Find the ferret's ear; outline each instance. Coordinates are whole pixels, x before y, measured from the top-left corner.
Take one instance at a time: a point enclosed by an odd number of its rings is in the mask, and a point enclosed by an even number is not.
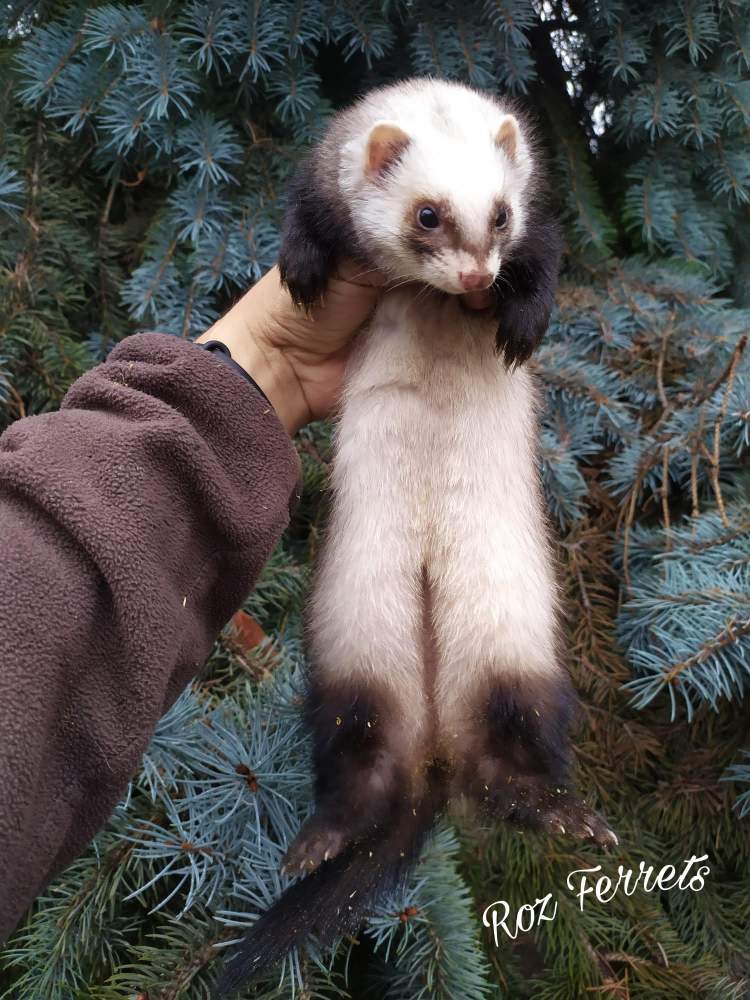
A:
[[[390,121],[382,121],[375,124],[368,135],[365,154],[365,174],[370,180],[375,180],[382,176],[388,168],[396,162],[411,141],[410,137],[397,123]]]
[[[520,153],[523,141],[521,135],[519,123],[515,116],[508,114],[503,119],[496,133],[495,138],[496,146],[504,151],[511,161],[516,161]]]

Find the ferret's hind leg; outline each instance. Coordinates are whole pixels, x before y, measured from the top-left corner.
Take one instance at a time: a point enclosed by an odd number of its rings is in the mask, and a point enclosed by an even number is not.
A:
[[[536,523],[525,524],[519,519],[529,502],[487,507],[479,490],[473,497],[470,490],[464,500],[464,517],[443,520],[431,562],[434,619],[439,655],[436,701],[441,741],[454,768],[454,792],[468,795],[489,814],[528,828],[568,834],[606,844],[617,842],[605,823],[576,796],[570,786],[570,756],[568,731],[576,701],[572,685],[559,659],[554,588],[540,511]]]
[[[423,738],[427,728],[427,708],[422,680],[422,615],[419,549],[407,512],[392,503],[384,504],[381,497],[369,497],[370,507],[366,519],[342,497],[334,511],[319,567],[307,625],[311,675],[306,712],[313,741],[316,811],[302,829],[286,855],[285,867],[309,871],[340,852],[346,845],[391,822],[406,808],[411,809],[424,775]]]
[[[477,692],[469,715],[477,731],[477,738],[459,772],[463,789],[489,815],[523,827],[594,841],[604,846],[616,845],[617,839],[604,820],[580,799],[571,786],[567,731],[573,700],[567,684],[539,683],[529,678],[488,679],[486,685]]]

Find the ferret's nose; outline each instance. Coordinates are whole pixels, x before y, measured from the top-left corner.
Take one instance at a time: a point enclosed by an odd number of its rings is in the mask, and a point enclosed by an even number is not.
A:
[[[494,276],[489,272],[483,272],[473,271],[471,272],[459,272],[459,280],[466,291],[471,291],[482,290],[488,288],[493,284]]]

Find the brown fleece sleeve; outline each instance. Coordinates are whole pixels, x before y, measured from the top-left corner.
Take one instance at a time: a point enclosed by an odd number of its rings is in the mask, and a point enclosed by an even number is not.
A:
[[[265,397],[226,364],[191,343],[163,334],[139,334],[121,342],[107,360],[73,384],[58,412],[18,420],[0,438],[0,943],[53,875],[83,850],[122,796],[161,715],[204,662],[221,627],[245,598],[286,524],[298,485],[299,461],[289,436]]]

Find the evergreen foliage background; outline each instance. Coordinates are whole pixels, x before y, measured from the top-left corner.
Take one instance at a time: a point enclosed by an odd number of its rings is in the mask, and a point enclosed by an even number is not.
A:
[[[130,331],[154,327],[183,337],[198,333],[274,261],[286,179],[327,115],[369,85],[415,73],[442,75],[518,95],[535,111],[552,166],[554,194],[566,222],[567,256],[557,315],[536,362],[546,389],[542,470],[552,518],[558,523],[573,674],[584,704],[577,741],[580,785],[607,815],[622,840],[614,857],[559,839],[445,824],[425,852],[406,897],[390,900],[375,913],[357,942],[344,941],[334,955],[300,955],[256,992],[261,997],[509,998],[738,998],[750,996],[750,833],[750,739],[746,693],[750,682],[750,363],[746,346],[750,299],[750,7],[746,0],[473,0],[430,3],[411,0],[200,0],[136,4],[27,1],[0,5],[0,423],[56,407],[70,382]],[[206,998],[219,951],[282,889],[278,860],[310,804],[309,760],[298,717],[302,655],[300,610],[325,510],[329,428],[319,423],[298,436],[306,480],[302,505],[241,617],[223,634],[205,671],[164,718],[128,795],[94,845],[49,887],[1,956],[0,996],[38,1000]],[[636,893],[579,910],[564,881],[574,868],[673,864],[705,852],[713,869],[703,892]],[[518,906],[552,891],[560,904],[555,921],[496,947],[477,916],[496,898]]]

